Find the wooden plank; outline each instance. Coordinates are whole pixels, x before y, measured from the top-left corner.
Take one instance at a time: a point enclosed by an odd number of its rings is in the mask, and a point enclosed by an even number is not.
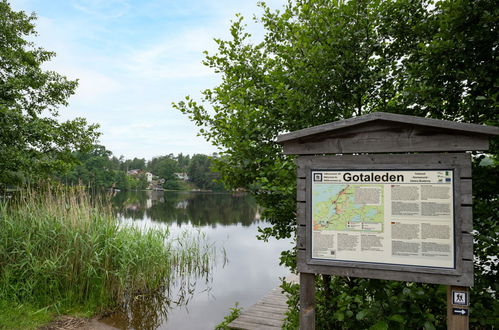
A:
[[[462,206],[460,207],[461,227],[461,231],[464,232],[471,233],[473,230],[473,224],[472,207],[470,206]]]
[[[279,135],[277,139],[278,144],[288,141],[297,140],[307,137],[320,134],[329,133],[338,130],[344,130],[358,125],[367,126],[365,124],[372,125],[376,122],[391,122],[395,127],[397,124],[422,126],[465,133],[495,135],[499,135],[499,128],[493,126],[489,126],[467,123],[463,123],[452,121],[442,120],[405,115],[381,112],[377,112],[366,115],[350,118],[312,127],[306,128],[285,134]]]
[[[250,312],[254,311],[265,312],[276,314],[280,314],[284,315],[287,310],[288,310],[287,307],[268,306],[258,305],[260,304],[256,304],[252,306],[246,311]]]
[[[302,156],[297,156],[294,161],[296,166],[296,175],[298,179],[303,179],[307,176],[306,175],[304,171],[300,171],[299,168]]]
[[[410,265],[394,264],[370,263],[369,262],[361,263],[354,261],[316,259],[312,259],[308,249],[306,250],[297,250],[297,265],[298,271],[304,270],[304,272],[309,272],[320,273],[316,271],[313,271],[309,268],[301,268],[302,263],[313,267],[318,266],[341,268],[352,270],[357,274],[362,274],[362,269],[367,273],[370,271],[392,271],[398,273],[405,273],[409,272],[420,273],[424,273],[429,275],[442,274],[452,276],[456,276],[460,274],[460,269],[414,266]],[[459,249],[455,254],[459,257]],[[457,259],[458,264],[463,260]],[[354,277],[368,277],[366,276],[357,276]],[[336,273],[325,273],[333,275]],[[459,236],[462,233],[458,232]]]
[[[421,130],[415,133],[413,129],[399,131],[393,129],[375,132],[357,133],[355,134],[324,138],[318,141],[301,143],[302,142],[287,142],[283,143],[283,153],[297,155],[329,154],[340,153],[365,153],[414,152],[449,152],[479,150],[488,150],[489,146],[489,141],[487,136],[481,135],[459,135],[445,134],[440,131],[430,132]]]
[[[281,328],[283,321],[281,320],[269,319],[267,318],[255,317],[242,314],[237,319],[241,322],[252,323],[256,325],[261,325],[274,326],[280,328]]]
[[[280,292],[276,291],[272,291],[272,292],[263,298],[262,301],[269,301],[267,302],[276,301],[285,301],[286,299],[284,295]]]
[[[259,303],[264,304],[280,306],[282,306],[282,304],[286,302],[286,300],[284,296],[278,297],[267,296],[263,298]]]
[[[333,165],[338,169],[342,168],[347,169],[353,164],[358,164],[367,165],[376,164],[391,165],[395,164],[418,165],[436,164],[445,167],[455,167],[460,169],[460,174],[461,178],[471,178],[472,174],[471,169],[471,155],[467,153],[433,153],[431,154],[407,154],[403,155],[397,154],[388,154],[350,155],[342,155],[334,156],[330,155],[308,156],[301,156],[297,158],[297,176],[301,178],[305,178],[307,168],[327,169]]]
[[[287,310],[287,305],[285,301],[284,303],[282,303],[278,306],[273,306],[263,305],[258,303],[249,307],[246,311],[247,313],[251,313],[255,312],[273,314],[274,316],[275,317],[282,318],[284,314]]]
[[[452,233],[454,240],[454,266],[457,271],[461,273],[462,271],[462,264],[463,260],[462,255],[463,255],[462,236],[462,231],[460,230],[461,224],[461,205],[458,204],[461,199],[461,191],[459,187],[461,186],[461,182],[460,178],[454,178],[454,201],[453,205],[454,217],[454,228]],[[452,284],[451,282],[447,284]]]
[[[230,323],[228,327],[232,329],[251,330],[272,330],[281,329],[281,327],[277,326],[273,326],[260,324],[256,324],[252,322],[242,321],[234,321]]]
[[[264,300],[257,303],[261,306],[265,306],[278,308],[286,304],[286,300],[279,301],[275,300],[276,301],[268,300]]]
[[[462,258],[466,260],[473,260],[473,237],[471,234],[467,233],[463,233],[461,238],[462,242]]]
[[[297,211],[296,216],[297,224],[300,225],[305,225],[306,223],[306,204],[303,202],[297,202]]]
[[[298,256],[297,271],[302,272],[346,276],[352,277],[369,278],[392,280],[440,284],[469,286],[473,286],[473,263],[468,260],[462,260],[462,275],[454,271],[455,275],[449,274],[439,274],[436,269],[434,273],[430,273],[433,269],[424,269],[424,273],[422,269],[417,269],[417,267],[400,267],[400,270],[383,269],[352,267],[317,264],[307,264],[305,250],[298,250]]]
[[[472,205],[472,180],[470,179],[464,179],[460,180],[460,190],[461,204],[464,205]]]
[[[464,286],[473,287],[474,283],[474,265],[472,260],[463,260],[462,263],[462,279],[461,284],[457,284]]]
[[[300,272],[300,330],[315,330],[315,275],[312,273],[308,273]]]
[[[281,301],[285,301],[286,299],[286,297],[280,292],[274,291],[276,292],[270,292],[272,293],[268,295],[263,298],[262,301],[266,302]]]
[[[301,250],[305,250],[307,247],[307,241],[306,236],[307,238],[307,231],[306,233],[307,227],[305,226],[298,226],[297,229],[297,248]]]
[[[297,194],[296,198],[297,202],[305,202],[306,198],[306,180],[304,179],[297,179]]]
[[[251,317],[262,318],[280,321],[283,321],[285,317],[285,315],[281,313],[273,313],[268,311],[264,311],[255,309],[249,309],[247,314],[251,313]]]

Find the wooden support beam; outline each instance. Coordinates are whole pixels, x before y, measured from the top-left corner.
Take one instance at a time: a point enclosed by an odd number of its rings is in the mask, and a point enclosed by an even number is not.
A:
[[[300,273],[300,330],[315,330],[315,274],[309,273]]]

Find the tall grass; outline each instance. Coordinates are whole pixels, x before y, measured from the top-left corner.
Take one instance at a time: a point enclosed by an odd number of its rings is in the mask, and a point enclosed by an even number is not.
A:
[[[93,202],[82,189],[52,188],[40,192],[30,191],[11,201],[0,203],[0,302],[31,306],[57,313],[64,313],[68,311],[87,311],[96,312],[122,305],[127,305],[134,297],[168,291],[168,287],[176,277],[192,274],[205,274],[209,271],[214,251],[202,237],[185,234],[177,238],[172,238],[166,229],[142,229],[132,226],[121,226],[106,204]]]

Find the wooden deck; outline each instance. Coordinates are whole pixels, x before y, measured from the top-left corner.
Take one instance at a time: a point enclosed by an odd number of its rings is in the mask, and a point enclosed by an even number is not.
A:
[[[281,329],[286,312],[288,307],[286,302],[287,300],[286,296],[281,292],[281,288],[277,287],[272,290],[258,302],[247,309],[242,311],[239,317],[230,323],[228,327],[232,329],[253,330],[270,330]],[[288,276],[288,281],[297,281],[297,277],[292,277],[291,280]]]

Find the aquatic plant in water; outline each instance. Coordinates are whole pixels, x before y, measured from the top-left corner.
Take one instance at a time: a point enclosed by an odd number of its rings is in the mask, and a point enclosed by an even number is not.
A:
[[[122,226],[113,215],[107,203],[93,201],[84,190],[78,188],[52,187],[40,191],[30,190],[13,199],[0,202],[0,313],[3,317],[0,322],[9,322],[8,312],[13,310],[12,306],[30,306],[40,312],[54,314],[75,313],[88,315],[111,310],[121,307],[128,308],[139,300],[148,298],[151,303],[172,299],[169,288],[176,279],[185,279],[194,274],[208,276],[215,249],[200,235],[184,234],[176,238],[171,237],[168,229],[142,229],[135,226]]]

